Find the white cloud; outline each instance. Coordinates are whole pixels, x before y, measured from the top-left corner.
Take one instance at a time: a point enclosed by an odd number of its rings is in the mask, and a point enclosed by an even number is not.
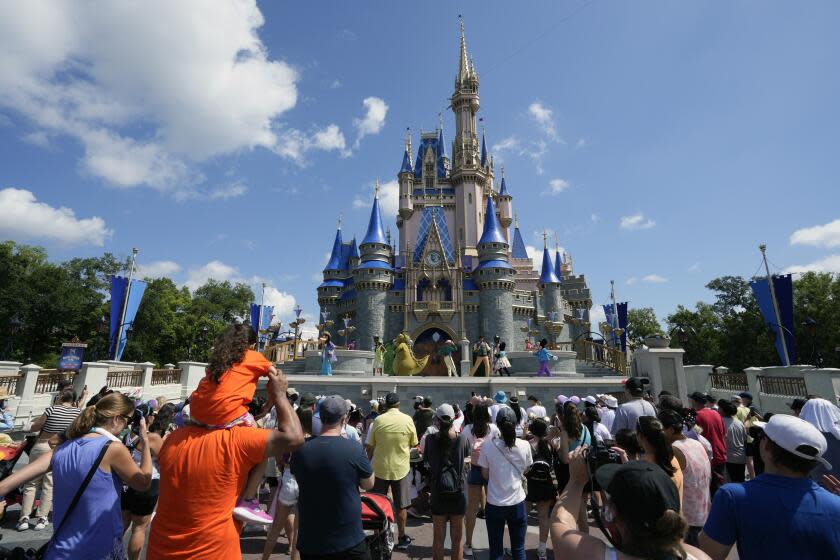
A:
[[[0,104],[27,118],[37,131],[76,137],[85,150],[82,163],[85,170],[118,186],[148,185],[163,190],[177,189],[196,179],[193,164],[215,156],[257,147],[276,148],[278,118],[296,105],[298,73],[287,63],[272,59],[257,33],[265,21],[254,0],[217,1],[211,10],[200,0],[173,3],[162,0],[129,3],[0,4],[0,100]]]
[[[602,305],[596,305],[591,308],[590,313],[590,321],[591,325],[596,327],[601,323],[606,322],[606,318],[604,310]],[[593,328],[592,330],[597,332],[598,328]]]
[[[830,255],[821,259],[805,265],[794,265],[785,269],[786,274],[792,273],[817,272],[823,272],[836,273],[840,274],[840,255]]]
[[[274,151],[280,155],[289,158],[299,165],[304,167],[308,163],[306,157],[307,153],[313,150],[332,151],[338,151],[342,157],[348,157],[351,153],[346,146],[346,140],[340,128],[333,123],[322,129],[315,128],[308,134],[296,129],[290,128],[283,131],[279,137]]]
[[[526,252],[528,257],[532,259],[533,265],[534,270],[541,272],[542,268],[542,251],[531,245],[526,245]]]
[[[342,87],[342,83],[340,80],[336,79],[330,83],[329,88],[332,89],[337,89]]]
[[[656,274],[650,274],[643,277],[642,280],[643,282],[648,283],[659,284],[668,282],[668,279]]]
[[[594,213],[593,213],[590,215],[590,219],[592,223],[596,223],[600,221],[600,216]]]
[[[234,282],[243,282],[244,280],[236,268],[217,260],[213,260],[198,268],[193,268],[188,270],[187,279],[185,284],[190,290],[194,290],[201,286],[211,279],[221,282],[227,281]]]
[[[688,269],[689,272],[696,272],[700,270],[700,262],[696,262],[692,264]]]
[[[78,219],[72,209],[64,207],[55,208],[37,200],[32,192],[23,189],[7,188],[0,190],[0,235],[16,239],[40,239],[53,241],[68,245],[89,244],[102,247],[106,239],[112,235],[113,231],[107,228],[104,220],[99,217]]]
[[[50,144],[49,135],[44,131],[35,131],[24,135],[22,138],[25,142],[38,146],[42,148],[49,148]]]
[[[519,139],[513,135],[509,137],[505,138],[500,141],[492,146],[491,151],[495,153],[500,153],[504,151],[511,151],[518,152],[521,148],[521,144]]]
[[[626,280],[626,285],[633,285],[637,283],[638,281],[637,277],[633,276],[635,277],[631,277]]]
[[[553,117],[553,110],[536,100],[535,102],[531,103],[528,109],[529,114],[534,120],[542,132],[552,140],[557,141],[558,137]]]
[[[826,224],[797,230],[790,236],[790,245],[809,245],[829,248],[840,247],[840,219],[838,219]]]
[[[294,296],[286,292],[281,291],[272,286],[267,285],[264,294],[264,304],[274,306],[273,313],[275,320],[283,320],[293,315],[293,311],[296,301]]]
[[[620,227],[623,229],[633,231],[633,230],[648,229],[655,227],[655,221],[645,217],[641,212],[633,215],[621,217],[620,222]]]
[[[363,104],[366,111],[365,116],[360,119],[354,119],[354,125],[357,131],[357,135],[354,147],[358,148],[360,142],[364,136],[378,134],[384,126],[387,113],[389,108],[386,102],[380,98],[371,96],[364,99]]]
[[[278,320],[290,316],[296,302],[295,297],[286,292],[279,290],[264,278],[256,276],[247,279],[242,276],[239,270],[218,260],[214,260],[198,268],[190,269],[185,284],[190,290],[194,290],[204,284],[210,279],[222,282],[227,281],[234,283],[244,283],[250,285],[258,301],[262,290],[261,283],[266,282],[264,294],[264,305],[274,305],[274,314]]]
[[[559,194],[566,190],[569,186],[568,181],[560,178],[550,180],[548,193],[554,195]]]
[[[538,175],[544,174],[543,161],[548,152],[548,143],[543,139],[532,140],[525,143],[515,136],[510,136],[493,145],[491,151],[496,154],[501,154],[506,151],[510,152],[518,156],[529,158],[534,164],[534,169]]]
[[[209,192],[208,197],[213,200],[226,200],[240,197],[247,193],[248,190],[246,186],[240,183],[234,183],[229,185],[219,187]]]
[[[384,183],[380,184],[379,199],[380,197],[380,206],[383,218],[387,223],[396,217],[398,209],[399,199],[399,187],[397,179]],[[353,207],[359,209],[365,209],[370,210],[372,203],[375,186],[371,185],[364,195],[357,195],[353,201]]]
[[[138,270],[138,276],[143,277],[154,278],[169,277],[181,271],[181,266],[173,261],[165,260],[163,261],[156,261],[145,264],[141,264],[137,266]]]
[[[587,145],[587,141],[583,138],[579,138],[576,143],[576,148],[582,148],[586,146]]]

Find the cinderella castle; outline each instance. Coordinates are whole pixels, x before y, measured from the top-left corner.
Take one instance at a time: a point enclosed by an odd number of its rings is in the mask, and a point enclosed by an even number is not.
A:
[[[399,185],[398,236],[396,246],[383,226],[378,191],[373,200],[368,228],[360,243],[345,240],[340,223],[317,295],[323,321],[336,344],[343,345],[355,340],[357,349],[372,350],[375,339],[391,340],[404,331],[415,341],[414,352],[418,357],[431,353],[448,338],[461,346],[463,352],[482,335],[490,343],[497,335],[509,351],[524,350],[528,342],[547,338],[553,347],[560,347],[589,331],[590,292],[583,275],[574,275],[572,260],[556,247],[552,256],[544,236],[541,272],[537,272],[525,246],[513,208],[514,192],[505,179],[503,167],[497,180],[493,157],[488,152],[483,131],[479,142],[476,118],[479,108],[479,78],[474,62],[469,58],[462,23],[458,69],[450,102],[455,120],[454,140],[448,147],[442,126],[434,132],[421,132],[415,153],[409,134],[397,176]]]

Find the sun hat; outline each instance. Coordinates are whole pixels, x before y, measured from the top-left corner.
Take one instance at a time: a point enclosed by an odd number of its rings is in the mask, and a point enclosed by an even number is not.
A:
[[[506,403],[508,398],[506,393],[504,391],[500,390],[495,393],[494,398],[495,402],[499,404],[502,404]]]

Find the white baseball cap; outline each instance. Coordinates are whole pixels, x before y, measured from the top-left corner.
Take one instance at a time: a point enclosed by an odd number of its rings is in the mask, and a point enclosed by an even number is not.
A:
[[[831,471],[832,465],[821,456],[827,451],[827,442],[824,435],[812,425],[806,421],[794,416],[782,414],[775,414],[763,427],[765,435],[781,448],[798,457],[817,461]],[[807,446],[816,450],[816,456],[799,450],[803,446]]]
[[[596,400],[595,397],[591,396],[587,396],[582,400],[585,402],[592,404],[596,404]]]
[[[616,397],[609,395],[605,395],[603,399],[605,405],[610,408],[617,408],[618,406],[618,401]]]

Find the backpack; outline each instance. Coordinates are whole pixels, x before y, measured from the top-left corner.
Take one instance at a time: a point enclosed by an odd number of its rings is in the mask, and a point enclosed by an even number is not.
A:
[[[528,479],[535,482],[551,482],[552,470],[552,466],[547,462],[543,460],[535,460],[529,469],[527,476]]]
[[[435,487],[439,495],[444,498],[455,496],[462,493],[462,479],[461,469],[451,463],[450,458],[451,448],[444,459],[445,461],[437,478]],[[440,437],[440,434],[435,434],[435,440]],[[437,441],[434,441],[433,445],[437,445]]]
[[[476,436],[473,431],[474,440],[471,449],[470,458],[471,456],[471,465],[478,467],[478,462],[480,455],[480,449],[486,438],[491,435],[490,428],[488,425],[488,431],[485,436],[480,438]]]

